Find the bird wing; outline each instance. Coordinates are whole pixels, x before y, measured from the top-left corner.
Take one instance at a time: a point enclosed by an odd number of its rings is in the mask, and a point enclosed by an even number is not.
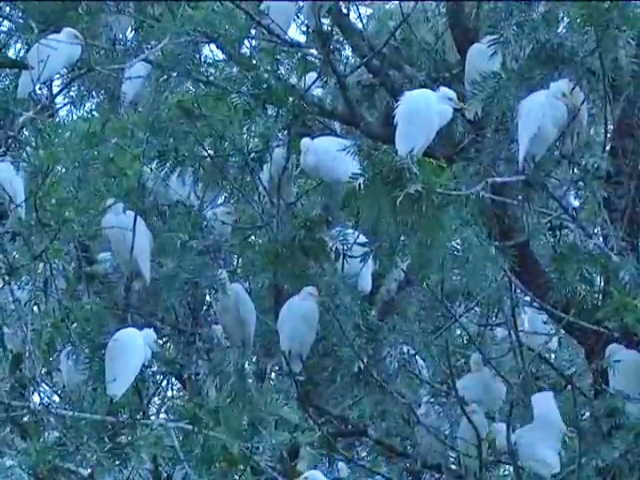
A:
[[[133,225],[135,217],[135,235],[133,239],[134,243],[133,255],[138,268],[148,285],[150,283],[151,273],[151,251],[153,247],[153,237],[144,220],[134,212],[129,210],[125,214],[128,219],[129,225]]]
[[[541,90],[531,94],[521,101],[518,107],[517,124],[518,122],[518,137],[519,159],[520,164],[522,165],[526,156],[529,152],[531,141],[538,132],[545,119],[546,111],[546,100],[547,90]]]
[[[243,323],[243,327],[244,333],[243,337],[244,346],[251,350],[253,342],[256,324],[256,319],[257,315],[254,303],[247,292],[242,285],[236,283],[231,285],[234,288],[239,316]]]
[[[329,136],[315,138],[312,145],[317,163],[318,172],[321,179],[328,182],[347,182],[354,176],[360,175],[361,171],[359,160],[351,151],[354,147],[353,142],[341,138]]]
[[[143,365],[145,360],[145,345],[141,334],[137,329],[131,328],[126,328],[117,332],[110,340],[107,346],[105,354],[105,382],[107,395],[117,400],[121,397],[132,384]]]
[[[319,315],[318,309],[316,303],[312,301],[299,298],[297,295],[287,301],[283,306],[280,312],[277,324],[277,328],[279,333],[281,350],[285,352],[289,352],[300,355],[303,360],[307,356],[316,337]]]
[[[398,154],[403,157],[413,153],[417,156],[421,156],[436,136],[437,130],[433,120],[433,110],[436,104],[435,92],[425,89],[413,90],[405,93],[399,99],[394,112],[394,122],[396,126],[395,137],[395,146]]]
[[[138,61],[129,67],[124,74],[121,89],[121,101],[125,106],[134,101],[137,96],[142,90],[146,83],[146,79],[151,71],[152,67],[150,64],[144,61]]]

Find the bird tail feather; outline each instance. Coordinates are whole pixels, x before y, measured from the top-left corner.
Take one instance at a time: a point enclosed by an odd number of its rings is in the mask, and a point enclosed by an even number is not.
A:
[[[34,88],[34,87],[30,70],[24,70],[21,74],[18,85],[17,94],[17,98],[20,99],[26,98],[31,92]]]

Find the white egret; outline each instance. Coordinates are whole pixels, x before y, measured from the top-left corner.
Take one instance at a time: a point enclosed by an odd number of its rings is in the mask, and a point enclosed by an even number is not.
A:
[[[480,470],[480,462],[479,453],[481,450],[482,456],[482,462],[485,463],[487,458],[487,443],[486,439],[489,432],[489,426],[483,410],[478,404],[471,404],[464,407],[471,423],[463,413],[456,437],[456,442],[462,471],[466,479],[471,480],[477,478]]]
[[[279,313],[277,324],[281,349],[294,373],[299,373],[305,360],[308,355],[317,335],[319,316],[318,300],[319,296],[317,288],[313,286],[306,286],[300,292],[286,301]]]
[[[138,104],[146,92],[147,79],[152,70],[152,65],[145,60],[141,60],[134,63],[125,70],[123,77],[121,88],[121,104],[123,108],[125,108],[133,104]]]
[[[273,202],[277,202],[281,199],[288,204],[294,201],[293,183],[293,161],[287,158],[287,151],[285,147],[278,146],[274,148],[271,154],[269,162],[264,165],[260,174],[259,188],[262,193],[267,195]]]
[[[153,329],[146,328],[141,330],[131,327],[127,327],[117,331],[110,339],[106,348],[105,357],[105,383],[107,395],[115,401],[119,400],[132,384],[144,364],[151,360],[152,352],[157,349],[157,337]]]
[[[535,308],[528,306],[524,306],[518,316],[518,333],[523,344],[535,351],[539,352],[545,348],[553,352],[557,351],[558,341],[558,336],[547,315],[543,312]]]
[[[214,208],[209,208],[205,209],[205,216],[208,222],[211,226],[216,237],[222,240],[227,240],[230,238],[233,226],[237,223],[238,217],[233,206],[231,205],[221,205]]]
[[[25,185],[22,176],[17,172],[12,164],[8,161],[0,161],[0,202],[4,211],[6,211],[10,219],[14,214],[24,220],[26,214],[25,193]]]
[[[395,136],[395,147],[398,155],[404,157],[412,154],[418,157],[422,155],[432,142],[439,130],[449,123],[453,116],[453,110],[464,107],[458,100],[456,93],[447,87],[439,87],[436,91],[425,89],[417,89],[404,92],[398,101],[394,113],[394,123],[396,127]]]
[[[328,480],[326,476],[318,470],[314,469],[306,472],[295,480]]]
[[[483,365],[482,355],[475,351],[470,358],[470,372],[466,374],[456,382],[456,387],[460,396],[461,396],[470,404],[474,403],[479,405],[483,410],[489,413],[496,414],[502,405],[506,396],[506,387],[503,381],[490,369]]]
[[[69,345],[68,344],[61,352],[59,356],[59,368],[63,384],[66,389],[71,390],[77,389],[87,378],[87,372],[85,360],[81,352]]]
[[[328,244],[336,262],[336,266],[338,270],[347,280],[356,282],[358,290],[364,295],[368,295],[371,291],[372,287],[372,277],[375,266],[373,255],[369,246],[368,239],[361,233],[353,229],[341,227],[335,227],[328,235]]]
[[[349,140],[333,136],[321,136],[313,139],[306,137],[300,141],[300,167],[311,177],[335,184],[343,184],[354,180],[357,186],[361,186],[361,180],[362,171],[359,159],[353,151],[355,144]]]
[[[108,239],[114,256],[123,269],[128,272],[132,271],[148,285],[151,279],[151,253],[153,246],[153,236],[143,219],[131,210],[125,210],[124,203],[115,203],[115,199],[109,199],[106,203],[107,211],[102,220],[101,225],[103,235]],[[139,287],[140,283],[136,277],[134,284]]]
[[[573,140],[577,140],[578,133],[582,130],[582,121],[586,125],[587,117],[586,106],[582,103],[585,94],[568,79],[561,79],[550,84],[548,88],[534,92],[521,101],[518,107],[517,121],[518,125],[518,169],[523,170],[526,159],[530,158],[535,162],[549,149],[568,126],[568,122],[571,121],[570,113],[575,111],[579,115],[575,120],[576,135],[571,136],[566,147],[573,146]]]
[[[214,324],[213,326],[212,324],[212,329],[213,335],[217,342],[221,344],[223,346],[229,346],[230,344],[228,341],[225,336],[223,327],[219,324]]]
[[[295,16],[297,5],[297,1],[265,1],[260,5],[260,9],[265,12],[275,26],[276,26],[275,31],[281,30],[279,33],[286,35]]]
[[[562,440],[568,430],[563,421],[553,394],[550,390],[532,394],[531,401],[533,412],[533,422],[515,431],[512,439],[518,454],[518,459],[523,468],[529,472],[537,474],[546,479],[550,479],[554,475],[560,472],[561,468],[560,456]]]
[[[306,74],[301,83],[301,87],[305,92],[309,91],[313,95],[320,96],[324,93],[324,89],[322,87],[322,82],[320,79],[318,74],[314,71],[313,71]]]
[[[51,34],[37,42],[29,51],[26,59],[29,69],[22,71],[18,84],[17,99],[26,98],[40,84],[47,82],[64,69],[73,67],[80,58],[85,41],[82,35],[73,28],[65,27],[58,33]]]
[[[256,310],[254,304],[246,290],[241,284],[236,282],[230,283],[228,276],[226,271],[221,269],[218,273],[222,284],[218,300],[217,313],[218,319],[228,341],[232,346],[242,348],[244,353],[248,354],[252,349],[256,323]]]
[[[495,43],[497,36],[491,35],[485,37],[478,42],[473,44],[468,50],[465,61],[464,81],[466,94],[468,99],[466,103],[467,104],[466,115],[470,120],[474,120],[479,117],[482,113],[483,104],[481,99],[472,94],[477,84],[483,81],[488,75],[500,71],[502,63],[502,56],[500,51],[496,48]]]
[[[640,413],[638,403],[640,399],[640,353],[635,350],[628,349],[622,345],[615,343],[609,345],[605,351],[605,361],[608,370],[609,388],[612,392],[619,392],[624,396],[625,402],[625,410],[628,416],[635,420],[640,419]]]
[[[496,422],[491,425],[490,430],[491,436],[494,439],[497,452],[501,453],[505,453],[508,451],[507,434],[507,425],[503,422]]]

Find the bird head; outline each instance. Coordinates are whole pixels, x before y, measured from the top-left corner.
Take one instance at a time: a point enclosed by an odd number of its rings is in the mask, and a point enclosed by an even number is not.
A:
[[[83,45],[85,44],[85,39],[78,31],[70,27],[66,27],[61,30],[61,36],[67,40],[71,43]]]
[[[447,105],[455,109],[459,109],[464,108],[464,104],[459,101],[456,93],[452,90],[446,87],[440,86],[436,92],[445,105]]]
[[[158,347],[157,342],[157,336],[154,330],[150,328],[145,328],[141,331],[145,344],[153,351],[157,351]]]
[[[607,366],[611,365],[615,357],[621,353],[625,351],[625,346],[615,343],[608,345],[605,351],[605,357],[604,355],[605,363]]]
[[[549,85],[549,90],[554,98],[555,98],[566,104],[569,107],[577,109],[580,105],[576,105],[576,100],[573,95],[574,87],[574,83],[565,78],[557,81],[553,82]]]
[[[301,476],[296,479],[297,480],[328,480],[320,471],[316,470],[310,470],[305,473]]]
[[[232,206],[219,206],[215,211],[215,215],[218,220],[226,224],[233,225],[237,220],[237,216],[235,210]]]
[[[307,286],[302,289],[300,293],[304,296],[310,297],[316,301],[319,299],[319,293],[316,287],[314,286]]]
[[[305,168],[308,163],[308,152],[311,147],[312,143],[312,139],[309,137],[304,137],[300,142],[300,156],[299,165],[295,173],[298,174],[300,170]]]
[[[477,372],[481,370],[483,366],[483,360],[481,354],[477,352],[475,352],[471,355],[470,360],[470,371],[473,372]]]

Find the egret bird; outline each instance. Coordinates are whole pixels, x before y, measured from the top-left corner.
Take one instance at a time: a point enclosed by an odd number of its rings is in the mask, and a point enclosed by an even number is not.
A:
[[[237,215],[233,206],[231,205],[221,205],[214,208],[209,208],[205,209],[205,216],[212,227],[215,236],[220,239],[225,241],[229,239],[231,235],[232,229],[238,219]]]
[[[475,96],[472,92],[477,88],[476,85],[486,79],[487,76],[501,70],[502,60],[501,52],[497,49],[494,43],[498,37],[494,35],[484,37],[481,41],[473,44],[469,49],[466,56],[464,77],[465,89],[468,100],[467,103],[466,115],[469,120],[474,120],[481,116],[482,112],[483,104],[480,96]]]
[[[355,180],[357,187],[361,186],[361,178],[362,172],[359,158],[352,152],[355,146],[352,141],[334,136],[321,136],[313,139],[306,137],[300,141],[300,167],[311,177],[335,184],[343,184]]]
[[[440,87],[435,91],[421,88],[404,92],[400,98],[393,113],[393,120],[396,127],[395,144],[396,150],[402,158],[412,154],[418,157],[422,155],[442,128],[452,120],[454,109],[463,107],[454,91],[446,87]]]
[[[479,405],[473,404],[465,406],[465,410],[471,421],[471,423],[463,413],[456,437],[456,442],[462,471],[466,478],[470,480],[477,478],[480,470],[480,463],[479,452],[482,451],[482,461],[485,462],[487,458],[487,445],[486,438],[489,432],[489,427],[488,422],[482,409]]]
[[[71,345],[67,345],[61,352],[59,356],[59,368],[63,384],[66,389],[71,390],[77,389],[86,379],[87,377],[86,365],[82,354],[75,349]]]
[[[496,450],[500,453],[505,453],[508,451],[507,434],[507,425],[503,422],[496,422],[491,425],[490,432],[495,442]]]
[[[558,337],[556,332],[546,314],[535,308],[528,306],[524,306],[518,318],[519,328],[518,333],[523,343],[534,351],[538,352],[545,348],[553,352],[557,351],[558,341]]]
[[[152,65],[145,60],[141,60],[132,64],[132,65],[125,70],[121,87],[121,104],[123,108],[125,108],[133,104],[138,104],[143,97],[146,91],[147,78],[152,70]]]
[[[24,181],[9,161],[0,161],[0,202],[4,211],[7,212],[7,215],[10,219],[14,214],[24,220],[26,214],[25,195],[25,186]]]
[[[267,14],[267,15],[277,27],[276,31],[279,29],[286,35],[295,16],[297,6],[297,2],[293,1],[263,1],[259,8]]]
[[[291,368],[294,373],[299,373],[305,360],[308,355],[317,335],[319,316],[318,300],[319,296],[318,290],[313,286],[306,286],[299,293],[287,300],[280,310],[277,322],[277,328],[279,335],[280,347]]]
[[[218,299],[217,314],[218,320],[223,329],[226,338],[232,346],[242,348],[244,354],[249,354],[252,350],[254,335],[256,324],[256,310],[253,302],[243,286],[238,282],[230,283],[226,270],[219,270],[219,275],[222,285],[221,292]]]
[[[605,351],[605,361],[608,369],[609,387],[612,392],[619,392],[625,397],[625,410],[630,417],[635,420],[640,418],[638,402],[640,394],[640,352],[629,349],[619,344],[614,343],[609,345]]]
[[[531,402],[533,413],[533,422],[515,431],[512,439],[517,452],[519,462],[523,468],[529,472],[537,474],[546,479],[550,479],[554,475],[560,472],[561,468],[560,456],[562,440],[568,430],[562,419],[556,402],[553,393],[549,391],[543,391],[532,395]]]
[[[326,476],[318,470],[314,469],[306,472],[295,480],[328,480]]]
[[[548,88],[534,92],[521,101],[518,107],[517,121],[518,125],[518,160],[519,171],[523,170],[526,159],[530,158],[535,162],[548,150],[563,132],[573,125],[575,126],[575,133],[568,141],[565,150],[574,148],[573,140],[577,141],[578,134],[582,131],[582,126],[586,127],[587,117],[586,104],[583,103],[585,94],[568,79],[561,79],[550,84]],[[567,125],[572,119],[570,112],[576,112],[578,116],[571,125]]]
[[[128,327],[119,330],[112,336],[108,343],[105,354],[105,382],[107,395],[115,401],[119,400],[132,384],[144,364],[151,360],[152,352],[157,349],[157,337],[153,329],[146,328],[141,330],[132,327]]]
[[[260,191],[268,196],[274,203],[281,199],[286,203],[290,203],[294,201],[293,182],[293,162],[287,158],[287,148],[278,146],[273,149],[269,162],[264,165],[259,178],[260,179],[259,186]]]
[[[125,210],[124,203],[115,203],[115,199],[109,199],[106,203],[107,211],[102,220],[101,225],[103,234],[108,240],[112,251],[117,261],[126,272],[133,271],[135,275],[141,277],[148,286],[151,279],[151,253],[153,246],[153,236],[143,219],[131,210]],[[138,287],[140,282],[135,278],[135,282]]]
[[[459,395],[461,396],[470,404],[474,403],[479,405],[485,411],[495,415],[502,405],[506,396],[506,387],[503,381],[490,369],[483,365],[482,357],[479,353],[475,352],[470,356],[470,372],[466,374],[456,382],[456,387]]]
[[[336,262],[336,266],[345,278],[351,281],[356,281],[358,290],[364,295],[368,295],[371,291],[372,287],[372,277],[375,266],[373,256],[369,247],[368,239],[361,233],[353,229],[340,227],[335,227],[328,235],[328,244]]]
[[[64,69],[73,67],[80,58],[85,41],[82,35],[73,28],[65,27],[58,33],[51,34],[37,42],[29,51],[26,59],[29,69],[22,71],[18,84],[17,99],[26,98],[40,84],[47,82]]]
[[[321,81],[318,74],[314,71],[313,71],[306,74],[301,83],[301,87],[305,92],[309,91],[312,95],[321,96],[324,92]]]

